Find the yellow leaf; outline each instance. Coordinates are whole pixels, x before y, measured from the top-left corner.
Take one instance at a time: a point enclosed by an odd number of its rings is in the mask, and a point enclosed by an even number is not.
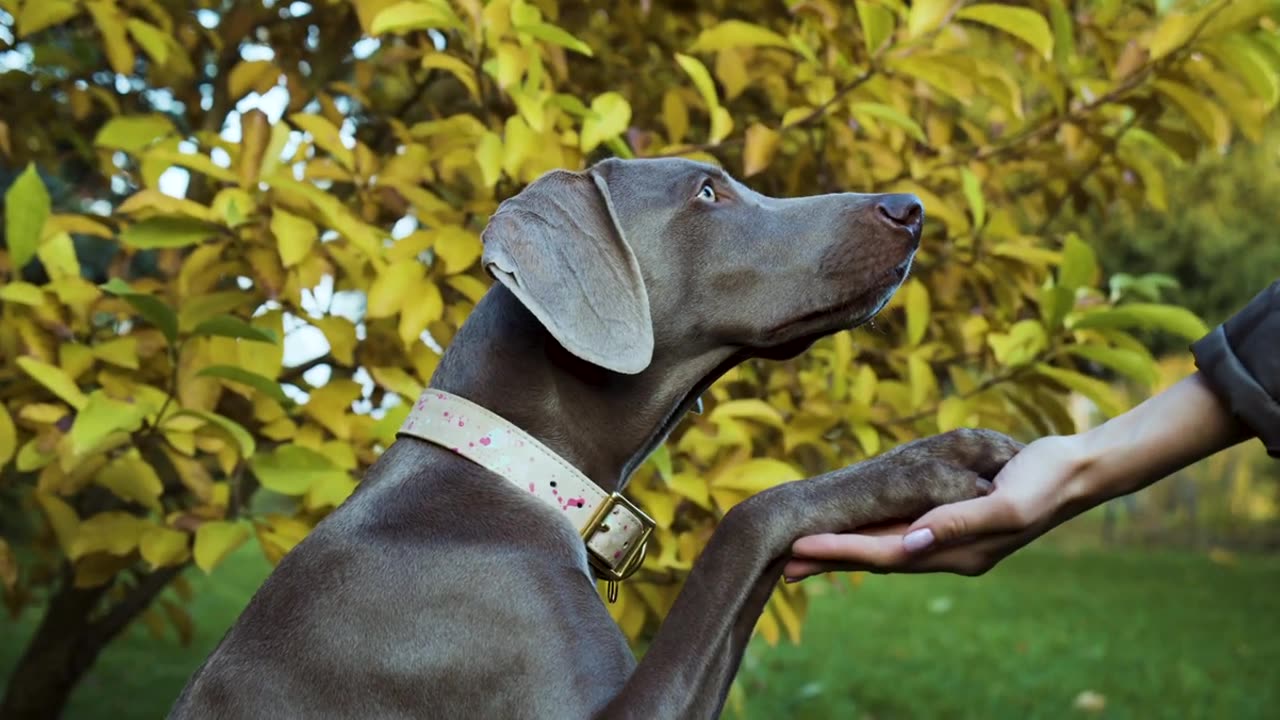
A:
[[[159,216],[173,216],[189,218],[206,222],[214,222],[215,218],[210,210],[202,204],[186,199],[173,197],[151,188],[145,188],[131,195],[115,209],[118,214],[133,215],[141,218]]]
[[[1069,390],[1079,393],[1093,402],[1106,417],[1114,417],[1124,412],[1125,408],[1110,385],[1102,381],[1071,370],[1053,367],[1042,363],[1035,366],[1036,372],[1064,386]]]
[[[1053,55],[1054,37],[1048,22],[1039,12],[1029,8],[993,3],[981,3],[962,8],[957,14],[957,19],[973,21],[991,26],[1017,37],[1030,45],[1043,57],[1048,61]]]
[[[783,483],[800,479],[804,476],[802,472],[790,464],[781,460],[770,458],[753,458],[740,464],[729,467],[712,482],[712,488],[724,490],[737,490],[753,494]]]
[[[980,229],[986,224],[986,209],[980,181],[974,173],[967,168],[963,168],[961,173],[963,191],[969,205],[974,229]]]
[[[508,176],[514,178],[519,178],[521,169],[529,158],[536,153],[537,136],[533,132],[524,118],[519,115],[513,115],[507,119],[504,129],[502,167]]]
[[[904,289],[904,301],[906,310],[907,336],[908,345],[913,347],[919,345],[928,328],[930,317],[930,300],[928,288],[916,278],[912,278]]]
[[[286,268],[295,266],[307,258],[318,237],[318,230],[311,221],[276,207],[272,213],[270,224],[271,232],[275,236],[282,263]]]
[[[487,188],[491,188],[497,183],[501,176],[504,152],[502,140],[498,135],[492,132],[486,132],[480,139],[475,152],[475,158],[481,170],[482,181]]]
[[[1190,14],[1178,11],[1171,11],[1165,15],[1146,44],[1152,61],[1157,60],[1180,48],[1191,38],[1200,22],[1199,14]]]
[[[593,51],[588,45],[561,28],[551,24],[542,22],[523,24],[514,24],[513,29],[517,32],[573,51],[588,57],[593,57]]]
[[[420,294],[416,296],[401,309],[398,331],[399,336],[406,347],[419,342],[423,332],[430,324],[438,321],[444,316],[445,304],[439,288],[435,283],[428,281],[420,284]]]
[[[422,69],[441,69],[450,73],[465,87],[473,98],[480,100],[480,93],[474,71],[468,64],[461,59],[443,52],[436,52],[424,56],[422,63]]]
[[[759,25],[741,20],[725,20],[713,27],[703,30],[690,48],[690,52],[720,51],[729,48],[762,46],[767,47],[775,47],[791,50],[791,45],[785,38],[773,31]]]
[[[720,106],[713,79],[703,63],[696,58],[676,52],[675,57],[677,62],[690,77],[709,110]]]
[[[169,36],[158,28],[148,23],[135,18],[129,18],[126,23],[126,27],[129,33],[138,44],[156,64],[163,65],[167,64],[171,49]]]
[[[26,373],[59,398],[78,410],[84,408],[88,400],[72,378],[67,375],[61,368],[41,361],[29,356],[23,356],[16,359],[16,364]]]
[[[879,452],[881,445],[881,438],[879,432],[871,425],[867,423],[857,423],[852,426],[852,432],[862,448],[865,456],[870,457],[874,456]]]
[[[132,75],[134,71],[135,56],[126,33],[126,17],[112,0],[88,0],[85,4],[102,36],[103,45],[111,70],[122,75]]]
[[[63,552],[69,556],[72,545],[75,540],[79,527],[80,521],[74,509],[63,500],[46,492],[36,491],[35,498],[50,525]]]
[[[48,275],[55,280],[74,279],[80,279],[80,264],[77,258],[73,241],[70,235],[64,232],[58,232],[46,238],[38,248],[36,254],[44,266]]]
[[[941,92],[955,99],[962,104],[967,105],[971,102],[975,94],[975,87],[973,79],[961,70],[943,60],[926,57],[908,56],[891,60],[890,65],[894,71],[919,79]]]
[[[375,278],[368,292],[366,315],[372,319],[390,317],[400,310],[402,305],[415,299],[417,290],[425,281],[425,267],[414,258],[391,263]]]
[[[770,607],[767,604],[760,616],[754,631],[759,634],[769,646],[776,646],[780,638],[780,632],[778,624]]]
[[[222,521],[213,521],[201,524],[197,529],[195,535],[194,558],[195,564],[208,575],[229,554],[241,545],[248,538],[250,531],[244,524]]]
[[[727,109],[721,106],[717,106],[711,109],[711,125],[709,138],[712,143],[718,143],[722,141],[731,134],[734,126],[734,122],[732,116]]]
[[[764,401],[757,399],[737,399],[718,403],[707,418],[713,421],[717,421],[723,418],[750,419],[780,429],[784,428],[784,419],[779,411]]]
[[[607,92],[595,97],[591,104],[591,114],[584,120],[580,137],[580,148],[585,153],[594,150],[600,143],[624,133],[628,128],[632,114],[631,106],[621,94],[614,92]]]
[[[921,126],[912,118],[893,107],[879,103],[867,102],[857,102],[850,105],[851,111],[857,114],[865,114],[893,124],[907,131],[910,136],[922,144],[929,144]]]
[[[252,92],[265,93],[277,84],[282,74],[281,70],[271,61],[261,60],[248,60],[237,63],[227,75],[227,84],[230,100],[237,101]]]
[[[30,162],[5,193],[5,235],[12,267],[16,270],[26,265],[36,254],[51,208],[51,199],[34,163]]]
[[[767,169],[773,158],[781,138],[778,132],[756,121],[745,132],[745,145],[743,155],[743,174],[744,178],[752,176]]]
[[[386,389],[396,393],[406,399],[415,401],[424,390],[423,385],[401,367],[374,367],[369,369],[374,382]]]
[[[250,467],[264,488],[277,493],[294,496],[303,495],[319,484],[334,478],[349,478],[348,474],[336,466],[324,455],[313,450],[294,444],[287,444],[279,447],[270,453],[259,454],[250,459]]]
[[[116,496],[122,499],[135,502],[157,513],[162,511],[159,500],[164,488],[158,475],[152,466],[139,457],[126,455],[115,459],[102,468],[95,479],[96,483],[111,490]]]
[[[675,473],[667,482],[668,487],[676,493],[703,508],[709,510],[711,509],[711,502],[708,485],[700,475],[693,473]]]
[[[951,8],[956,4],[956,0],[915,0],[911,5],[907,21],[908,38],[917,38],[936,29],[942,24]]]
[[[1186,85],[1168,80],[1157,80],[1152,83],[1158,91],[1166,96],[1186,114],[1200,133],[1217,148],[1224,148],[1229,143],[1231,134],[1231,124],[1226,115],[1216,103]]]
[[[14,456],[17,446],[17,439],[16,428],[8,410],[4,405],[0,403],[0,468],[6,465]]]
[[[140,555],[154,569],[182,564],[190,557],[189,537],[186,533],[161,526],[153,525],[144,529],[139,542]]]
[[[36,2],[26,2],[21,5],[21,9],[17,14],[17,28],[16,37],[21,39],[46,29],[63,23],[77,16],[81,11],[80,5],[72,0],[45,0]]]
[[[20,281],[14,281],[0,286],[0,300],[36,307],[43,305],[44,301],[44,294],[40,287],[32,284]],[[7,237],[12,238],[12,233]],[[11,247],[11,257],[13,252]]]
[[[78,457],[96,448],[109,436],[117,432],[132,432],[140,428],[147,410],[136,402],[129,403],[113,399],[100,390],[96,390],[88,396],[86,401],[79,410],[68,434],[71,454]]]
[[[346,169],[350,170],[354,169],[354,156],[352,150],[347,147],[338,128],[333,125],[328,119],[321,115],[297,113],[289,117],[290,122],[301,130],[311,135],[315,145],[324,150]]]
[[[911,391],[911,403],[914,408],[923,408],[928,401],[937,395],[938,388],[936,377],[931,366],[918,352],[908,357],[908,375]]]
[[[356,329],[352,323],[344,317],[333,315],[310,320],[311,324],[321,330],[329,345],[330,351],[339,363],[349,366],[354,364],[354,352],[357,341]]]
[[[970,411],[967,403],[962,397],[950,396],[943,399],[939,405],[936,420],[938,427],[938,432],[946,432],[957,428],[966,427],[969,421]]]
[[[128,555],[136,549],[145,523],[136,516],[121,511],[106,511],[85,519],[80,522],[68,556],[74,559],[93,553],[102,552],[117,556]]]
[[[447,226],[440,229],[433,246],[438,259],[443,263],[443,271],[447,276],[462,272],[473,266],[482,253],[483,245],[477,234],[460,226]]]
[[[679,91],[674,88],[669,88],[664,92],[662,104],[662,115],[669,142],[673,144],[682,142],[688,131],[689,125],[688,109]]]
[[[412,31],[430,29],[444,30],[461,28],[461,21],[449,6],[447,0],[428,0],[424,2],[412,0],[398,3],[386,8],[374,16],[369,26],[369,33],[376,36],[386,33],[401,34]]]
[[[473,304],[477,304],[490,288],[489,284],[471,275],[453,275],[446,278],[446,283],[467,298]]]

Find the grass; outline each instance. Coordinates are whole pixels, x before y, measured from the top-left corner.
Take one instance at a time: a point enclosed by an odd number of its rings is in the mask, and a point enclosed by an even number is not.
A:
[[[1274,718],[1280,688],[1280,558],[1245,558],[1228,565],[1190,554],[1064,552],[1042,549],[1024,551],[981,579],[940,576],[871,577],[857,590],[828,589],[813,600],[802,646],[754,644],[740,676],[748,699],[746,718],[1067,718],[1088,716],[1072,704],[1081,691],[1094,691],[1106,700],[1098,718]],[[187,677],[219,639],[268,569],[257,548],[245,547],[232,557],[212,582],[191,573],[197,593],[191,609],[198,622],[193,646],[182,648],[171,638],[156,642],[139,626],[107,650],[76,692],[65,716],[76,720],[162,718]],[[16,624],[0,625],[0,676],[7,676],[36,619],[29,614]]]

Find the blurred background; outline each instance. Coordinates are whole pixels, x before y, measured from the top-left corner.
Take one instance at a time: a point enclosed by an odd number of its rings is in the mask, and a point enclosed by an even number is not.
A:
[[[1280,276],[1276,202],[1280,189],[1280,4],[1272,0],[1023,0],[819,0],[575,2],[564,0],[0,0],[0,573],[0,718],[158,718],[277,561],[349,494],[386,445],[489,280],[478,264],[481,229],[498,203],[550,168],[579,168],[603,157],[677,155],[718,163],[761,192],[912,191],[924,199],[929,221],[912,277],[872,325],[826,339],[794,362],[751,362],[729,373],[633,479],[627,492],[660,523],[646,566],[610,610],[641,653],[717,520],[742,497],[959,426],[994,427],[1023,439],[1077,432],[1117,414],[1194,370],[1186,347]],[[1280,701],[1280,468],[1254,440],[1074,519],[981,578],[842,575],[779,588],[758,626],[725,715],[750,718],[1266,718]]]

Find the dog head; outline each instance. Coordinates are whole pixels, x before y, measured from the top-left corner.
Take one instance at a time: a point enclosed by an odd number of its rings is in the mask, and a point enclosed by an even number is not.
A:
[[[794,356],[825,335],[865,323],[886,304],[906,277],[919,242],[925,212],[914,195],[840,193],[785,199],[760,195],[714,165],[673,158],[603,161],[582,172],[550,171],[501,204],[483,233],[483,263],[490,275],[511,291],[564,348],[581,359],[617,373],[638,374],[650,366],[657,348],[728,348],[739,354],[779,359]]]

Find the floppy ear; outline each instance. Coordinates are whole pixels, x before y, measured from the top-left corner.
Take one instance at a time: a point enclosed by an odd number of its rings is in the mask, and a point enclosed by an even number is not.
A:
[[[614,372],[633,375],[642,371],[652,362],[654,335],[646,287],[637,261],[619,226],[605,181],[595,174],[555,170],[542,175],[517,195],[502,202],[482,234],[484,268],[511,291],[565,349],[584,360]]]

